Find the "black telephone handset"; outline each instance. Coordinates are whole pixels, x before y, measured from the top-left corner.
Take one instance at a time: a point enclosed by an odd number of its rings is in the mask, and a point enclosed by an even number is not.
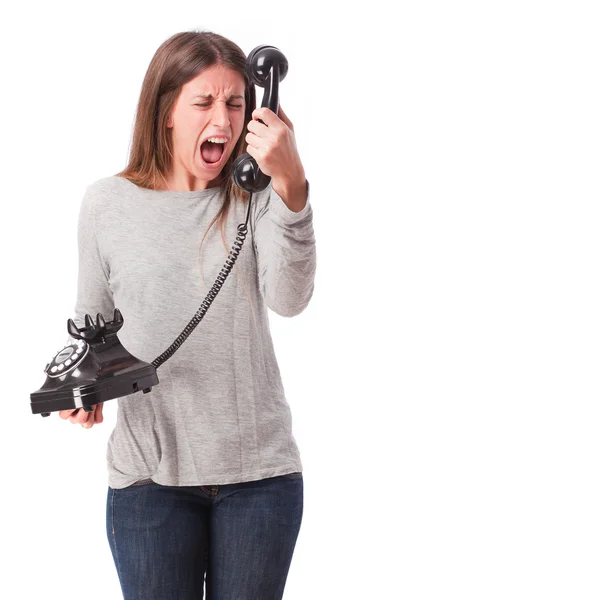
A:
[[[44,385],[30,396],[32,413],[46,417],[56,411],[82,408],[89,413],[97,403],[128,395],[140,391],[147,393],[159,382],[156,369],[174,354],[202,319],[230,272],[237,258],[247,234],[247,227],[253,193],[265,190],[272,178],[261,172],[255,159],[246,152],[236,159],[232,166],[232,179],[238,187],[250,193],[245,223],[238,225],[238,234],[227,261],[197,312],[179,336],[160,356],[150,363],[139,360],[128,352],[122,345],[117,334],[125,322],[120,310],[115,309],[112,321],[106,322],[102,313],[97,313],[95,324],[88,313],[85,317],[85,327],[78,328],[72,319],[68,319],[67,328],[70,335],[75,341],[61,349],[46,366],[44,370],[47,376]],[[251,93],[254,98],[254,84],[264,88],[263,105],[278,114],[278,86],[288,72],[288,61],[278,49],[269,45],[260,45],[251,51],[247,58],[246,67]]]
[[[275,46],[261,45],[252,50],[247,59],[247,72],[251,83],[265,88],[261,107],[267,107],[278,115],[279,103],[278,92],[279,84],[286,76],[288,69],[288,62],[282,53]],[[272,178],[261,172],[255,159],[249,153],[244,153],[235,160],[232,167],[232,177],[235,184],[240,188],[249,192],[258,192],[266,188]],[[257,120],[263,124],[262,119]],[[251,89],[254,93],[254,85]]]

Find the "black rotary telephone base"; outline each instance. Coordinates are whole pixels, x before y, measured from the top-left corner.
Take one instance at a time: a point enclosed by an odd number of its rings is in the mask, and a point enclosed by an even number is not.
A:
[[[113,321],[106,323],[101,312],[97,316],[97,322],[93,323],[90,315],[86,315],[86,328],[78,329],[70,318],[67,329],[75,341],[61,349],[46,367],[47,380],[40,389],[30,394],[30,402],[32,413],[48,417],[52,412],[82,408],[89,413],[97,403],[125,396],[140,391],[147,393],[160,382],[154,365],[140,360],[128,352],[122,345],[116,333],[122,326],[124,321],[119,310],[115,308]]]
[[[44,417],[49,416],[52,412],[82,408],[87,412],[91,412],[96,404],[131,394],[140,391],[147,393],[151,391],[153,385],[157,385],[159,381],[155,368],[150,364],[137,361],[140,367],[133,372],[127,373],[115,374],[111,381],[100,384],[93,384],[74,389],[72,388],[61,393],[57,391],[43,391],[43,389],[30,395],[31,399],[32,414],[40,414]],[[147,367],[141,367],[144,363]]]

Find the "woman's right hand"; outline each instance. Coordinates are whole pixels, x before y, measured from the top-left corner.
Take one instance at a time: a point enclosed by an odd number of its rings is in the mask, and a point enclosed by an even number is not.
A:
[[[79,408],[59,411],[60,418],[64,419],[68,419],[74,424],[80,424],[85,428],[91,428],[94,423],[99,423],[103,422],[103,416],[102,411],[104,402],[100,402],[93,406],[93,410],[89,412]]]

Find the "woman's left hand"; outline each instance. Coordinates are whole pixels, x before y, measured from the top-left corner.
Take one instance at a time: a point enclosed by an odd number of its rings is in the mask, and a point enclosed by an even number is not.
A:
[[[252,114],[253,119],[247,125],[248,132],[245,138],[247,142],[247,151],[257,162],[261,171],[272,178],[272,183],[277,182],[284,185],[290,182],[303,182],[305,178],[304,169],[297,150],[293,125],[279,105],[278,115],[267,107],[260,107],[255,109]],[[265,124],[261,123],[257,119],[263,120]]]

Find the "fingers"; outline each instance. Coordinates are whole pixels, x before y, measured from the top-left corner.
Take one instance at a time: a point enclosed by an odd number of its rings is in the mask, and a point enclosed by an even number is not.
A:
[[[77,413],[70,416],[69,419],[72,423],[77,424],[75,423],[82,424],[88,421],[89,417],[93,412],[87,412],[81,408]]]
[[[69,417],[79,409],[69,409],[67,410],[63,410],[59,411],[59,414],[60,418],[65,419],[69,418]]]
[[[90,428],[92,427],[94,423],[95,408],[94,406],[94,410],[88,413],[87,412],[88,417],[86,422],[82,423],[83,428]]]
[[[89,413],[85,413],[88,415],[87,421],[82,423],[83,428],[90,428],[96,423],[101,423],[103,420],[103,401],[93,406],[94,410]]]
[[[103,422],[103,401],[93,406],[93,411],[87,412],[82,409],[71,409],[59,411],[60,418],[65,419],[69,419],[72,424],[79,424],[86,428],[91,428],[94,424]]]
[[[103,402],[101,402],[96,405],[95,416],[95,423],[99,423],[103,422]]]

